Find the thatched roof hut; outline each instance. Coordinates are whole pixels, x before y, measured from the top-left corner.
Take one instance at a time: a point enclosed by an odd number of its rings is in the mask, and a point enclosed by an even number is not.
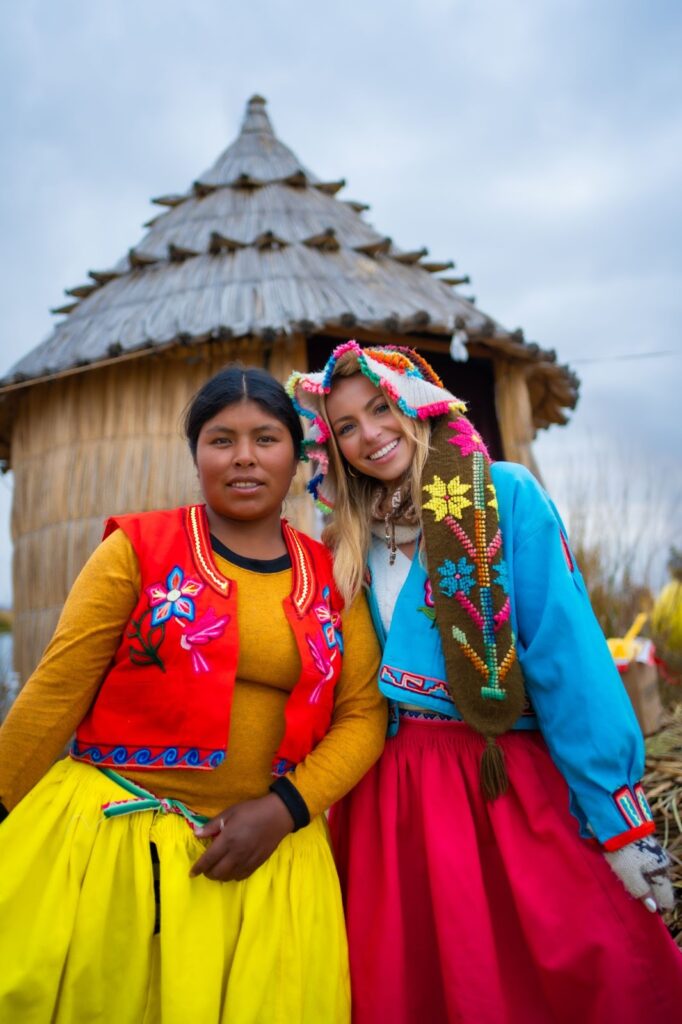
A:
[[[466,279],[443,276],[452,263],[428,261],[426,249],[404,252],[363,218],[364,204],[337,198],[344,181],[321,181],[275,136],[261,96],[250,99],[239,136],[187,192],[153,199],[164,211],[147,224],[148,232],[114,268],[90,271],[88,282],[67,290],[70,300],[54,312],[66,315],[44,342],[19,361],[0,384],[0,458],[15,474],[13,517],[16,663],[23,679],[31,671],[51,633],[69,586],[99,537],[105,515],[128,510],[170,506],[196,498],[194,470],[179,435],[178,412],[205,378],[230,359],[266,366],[282,379],[293,367],[320,366],[339,339],[410,344],[426,352],[452,390],[467,400],[494,454],[534,465],[530,445],[537,428],[565,422],[564,410],[575,406],[578,382],[568,369],[557,364],[554,353],[525,342],[521,333],[506,331],[456,290]],[[449,355],[453,344],[469,361],[454,363]]]

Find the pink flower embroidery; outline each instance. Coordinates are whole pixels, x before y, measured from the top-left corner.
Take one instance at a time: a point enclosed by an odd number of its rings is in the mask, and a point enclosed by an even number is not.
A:
[[[201,651],[196,648],[204,646],[222,635],[230,619],[230,615],[218,617],[211,606],[196,623],[186,629],[180,640],[181,647],[190,652],[192,661],[192,669],[196,674],[209,671],[209,666]]]
[[[467,456],[476,451],[483,453],[488,458],[488,453],[485,445],[480,435],[466,418],[463,417],[453,422],[451,422],[447,425],[457,432],[457,436],[449,438],[448,442],[459,447],[462,455]]]
[[[332,648],[338,645],[341,652],[343,652],[343,643],[341,629],[341,615],[331,606],[330,593],[330,587],[324,587],[322,594],[325,603],[318,604],[314,609],[315,614],[322,627],[328,648]]]
[[[331,659],[327,656],[326,651],[320,649],[316,641],[306,634],[306,640],[316,668],[320,671],[321,678],[314,688],[309,699],[309,703],[314,704],[320,700],[324,687],[333,677],[334,671]]]
[[[425,604],[427,608],[433,608],[434,604],[432,587],[430,579],[427,577],[424,588],[424,598]]]
[[[165,622],[173,616],[178,619],[194,620],[195,614],[195,607],[191,598],[196,597],[204,588],[204,584],[192,578],[185,579],[183,571],[180,567],[176,566],[168,574],[165,586],[161,581],[146,588],[150,606],[153,610],[152,619],[152,626],[157,626]]]

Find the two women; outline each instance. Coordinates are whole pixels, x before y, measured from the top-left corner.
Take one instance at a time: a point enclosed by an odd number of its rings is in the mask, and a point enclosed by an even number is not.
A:
[[[281,507],[297,467],[302,437],[300,423],[281,386],[262,370],[229,368],[202,387],[186,415],[186,433],[206,504],[111,518],[103,541],[82,571],[65,605],[55,636],[0,731],[0,799],[10,813],[0,827],[0,1018],[17,1024],[86,1021],[155,1022],[343,1024],[349,1016],[347,951],[338,883],[322,812],[358,781],[381,752],[386,726],[385,702],[375,687],[379,653],[364,597],[345,606],[335,585],[328,551],[281,520]],[[51,766],[75,730],[69,757]]]
[[[317,467],[310,486],[319,506],[335,513],[324,537],[334,553],[335,579],[346,601],[367,585],[375,626],[383,646],[378,685],[390,702],[389,738],[382,757],[354,791],[333,811],[332,830],[344,893],[351,960],[354,1024],[437,1022],[473,1024],[560,1024],[673,1020],[682,1004],[682,958],[655,911],[672,902],[666,855],[653,837],[654,823],[640,782],[644,764],[642,737],[596,621],[557,512],[532,476],[519,465],[490,463],[483,440],[425,361],[409,349],[362,348],[350,341],[335,350],[321,374],[293,374],[287,388],[311,427],[307,447]]]

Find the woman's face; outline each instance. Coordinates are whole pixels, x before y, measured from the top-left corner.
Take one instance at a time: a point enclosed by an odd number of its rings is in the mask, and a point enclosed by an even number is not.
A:
[[[381,390],[377,388],[362,373],[337,378],[326,401],[327,414],[340,451],[350,466],[359,472],[376,479],[388,486],[398,483],[404,476],[411,464],[416,448],[414,440],[405,434],[399,417],[388,404]]]
[[[296,471],[297,461],[292,438],[286,426],[255,401],[246,399],[225,407],[212,418],[204,423],[199,433],[195,458],[201,489],[209,511],[221,518],[242,521],[271,519],[278,524],[282,505]]]

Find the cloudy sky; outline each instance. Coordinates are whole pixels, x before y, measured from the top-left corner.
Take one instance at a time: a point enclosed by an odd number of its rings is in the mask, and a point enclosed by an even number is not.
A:
[[[0,294],[0,375],[48,334],[64,289],[84,281],[87,269],[110,266],[141,237],[151,196],[185,189],[235,136],[249,95],[265,94],[277,134],[321,178],[347,178],[344,196],[370,202],[369,220],[406,249],[427,245],[434,258],[452,258],[470,276],[478,305],[508,327],[522,326],[527,338],[552,348],[582,376],[581,402],[569,428],[551,430],[535,446],[544,476],[566,510],[585,463],[602,466],[647,501],[666,506],[667,530],[682,501],[680,397],[682,380],[682,245],[682,6],[674,0],[380,0],[339,5],[252,0],[247,6],[209,0],[121,0],[107,5],[77,0],[1,0]],[[10,601],[10,476],[0,479],[0,604]]]

